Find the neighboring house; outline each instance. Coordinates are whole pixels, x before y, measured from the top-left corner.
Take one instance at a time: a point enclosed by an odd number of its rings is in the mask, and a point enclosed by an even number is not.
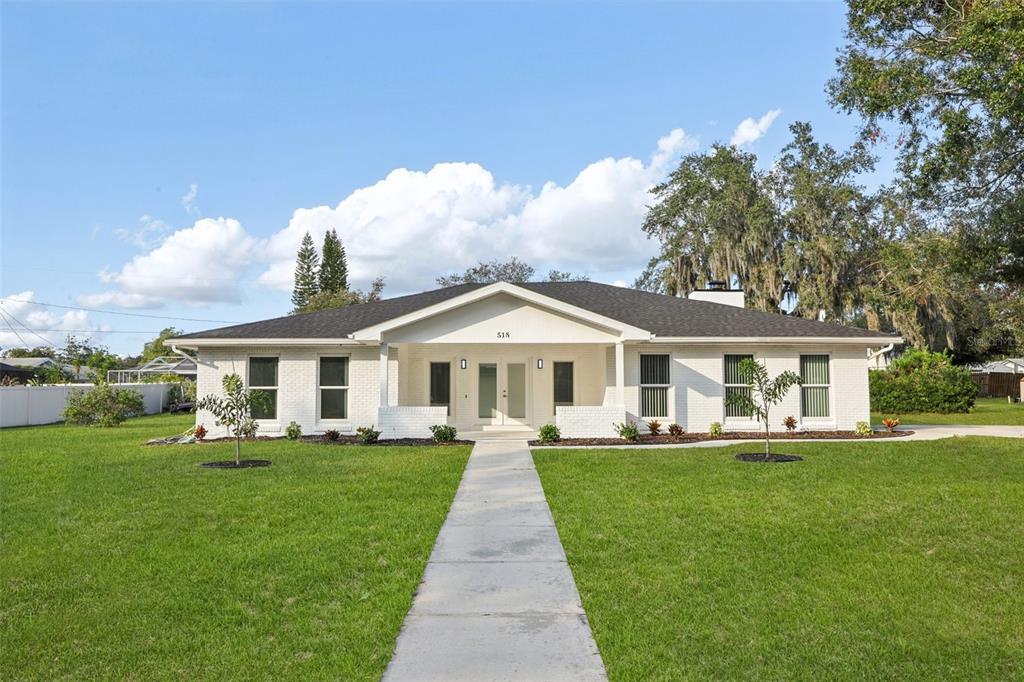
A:
[[[1021,397],[1021,383],[1024,378],[1024,358],[1008,358],[971,366],[972,378],[979,387],[979,397]]]
[[[27,369],[33,372],[43,369],[45,366],[58,364],[58,361],[52,358],[44,357],[26,357],[22,358],[4,358],[3,362],[10,365]],[[73,366],[67,363],[61,365],[67,374],[72,377],[72,381],[76,383],[87,383],[95,380],[95,372],[90,368],[85,366],[81,366],[76,374]]]
[[[730,430],[757,429],[757,423],[724,403],[726,393],[745,390],[736,368],[745,356],[763,361],[773,375],[786,369],[803,374],[805,385],[794,388],[774,413],[780,429],[787,414],[797,417],[804,429],[849,429],[869,417],[867,350],[901,341],[891,335],[743,308],[741,291],[701,291],[697,295],[708,300],[690,300],[590,282],[549,282],[468,284],[369,303],[193,333],[169,341],[174,347],[198,350],[198,395],[220,392],[222,376],[235,371],[252,387],[270,391],[274,405],[257,415],[262,434],[280,433],[293,420],[307,433],[374,425],[388,437],[428,437],[428,425],[448,422],[462,431],[533,430],[546,423],[557,423],[564,436],[609,436],[616,421],[655,419],[701,433],[717,420]],[[211,414],[199,413],[196,420],[218,435]]]
[[[971,372],[979,374],[996,373],[1024,374],[1024,358],[1006,358],[1006,359],[971,365]]]
[[[197,373],[197,367],[195,359],[185,355],[157,357],[142,365],[128,369],[108,370],[106,379],[111,383],[136,383],[141,382],[147,377],[157,377],[167,375],[174,375],[195,381]]]
[[[34,373],[31,369],[23,367],[11,365],[5,361],[0,361],[0,380],[6,379],[22,385],[34,377]]]

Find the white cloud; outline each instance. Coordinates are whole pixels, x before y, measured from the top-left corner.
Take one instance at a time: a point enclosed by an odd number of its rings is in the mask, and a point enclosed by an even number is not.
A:
[[[757,120],[749,117],[740,122],[734,131],[730,140],[730,144],[737,147],[752,143],[762,137],[781,113],[781,109],[774,109],[767,112]]]
[[[186,213],[191,216],[197,216],[201,214],[201,212],[195,202],[198,194],[198,185],[195,183],[190,183],[188,192],[180,198],[180,202]]]
[[[476,256],[489,257],[499,245],[482,241],[481,231],[519,210],[528,196],[524,188],[512,185],[496,186],[492,175],[479,165],[468,163],[441,163],[426,172],[396,169],[374,185],[354,191],[334,208],[324,206],[296,210],[287,227],[271,236],[266,253],[271,265],[260,277],[260,282],[278,290],[290,291],[293,283],[294,257],[303,235],[308,230],[319,245],[327,229],[336,228],[346,248],[351,280],[363,285],[379,274],[387,276],[391,286],[416,287],[432,283],[432,278],[451,263],[472,263]],[[495,242],[505,242],[500,229],[492,229],[491,234]]]
[[[427,171],[396,169],[375,184],[355,190],[336,205],[296,209],[286,227],[264,239],[249,234],[238,221],[226,218],[197,220],[193,226],[163,237],[158,246],[136,257],[118,271],[102,270],[99,279],[117,288],[79,298],[94,305],[111,304],[129,307],[153,307],[171,299],[188,303],[240,302],[242,279],[250,265],[262,267],[257,284],[288,293],[293,285],[295,253],[306,230],[319,246],[327,229],[336,229],[346,248],[352,286],[363,288],[376,276],[386,277],[389,296],[431,288],[439,275],[465,268],[482,260],[517,256],[535,266],[541,274],[552,268],[585,272],[599,280],[602,272],[620,274],[642,268],[657,247],[639,230],[650,198],[648,189],[663,178],[679,155],[697,148],[696,140],[678,128],[658,140],[654,151],[647,162],[631,157],[602,159],[585,167],[565,186],[549,181],[536,192],[527,186],[498,182],[486,168],[471,162],[438,163]]]
[[[355,191],[333,208],[323,206],[295,211],[287,227],[270,238],[267,251],[270,264],[258,281],[280,291],[290,291],[293,283],[294,255],[307,229],[318,243],[327,229],[335,228],[346,245],[352,281],[362,287],[376,275],[385,275],[392,293],[430,288],[438,275],[486,260],[516,255],[536,266],[541,273],[550,267],[586,271],[595,276],[600,271],[644,266],[655,248],[639,230],[649,200],[648,189],[661,179],[678,154],[696,149],[696,141],[679,128],[660,139],[648,163],[630,157],[602,159],[587,166],[565,187],[549,181],[536,193],[526,186],[496,183],[492,174],[476,163],[440,163],[426,172],[397,169],[375,185]]]
[[[238,220],[223,218],[198,220],[192,227],[179,230],[168,236],[152,251],[135,257],[116,272],[104,270],[99,273],[100,280],[117,286],[119,290],[83,295],[79,300],[97,304],[110,303],[132,307],[155,307],[170,299],[191,303],[208,303],[218,301],[241,302],[240,280],[244,270],[259,257],[261,242],[247,233]]]
[[[0,300],[0,309],[3,313],[0,317],[0,347],[23,346],[31,347],[45,345],[44,340],[53,345],[61,345],[70,330],[93,330],[94,334],[83,334],[79,332],[78,336],[90,336],[94,339],[102,335],[102,327],[92,322],[88,312],[75,310],[57,313],[52,309],[26,302],[34,300],[34,291],[14,292]]]
[[[139,226],[135,229],[115,229],[115,234],[120,238],[143,250],[155,248],[172,230],[172,226],[165,222],[147,215],[143,215],[138,219]]]
[[[153,308],[162,306],[160,300],[141,294],[118,291],[107,291],[97,293],[80,295],[76,297],[76,301],[80,306],[98,308],[112,305],[123,308]],[[117,274],[112,274],[112,281],[117,281]]]

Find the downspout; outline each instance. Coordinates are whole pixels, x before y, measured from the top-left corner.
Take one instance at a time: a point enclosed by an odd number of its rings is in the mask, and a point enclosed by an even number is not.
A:
[[[868,359],[869,363],[874,360],[881,355],[890,351],[893,350],[895,344],[891,343],[886,346],[876,351],[869,354]]]
[[[178,355],[188,359],[194,359],[193,357],[182,351],[178,349],[178,347],[174,344],[170,344],[170,347],[173,352]]]

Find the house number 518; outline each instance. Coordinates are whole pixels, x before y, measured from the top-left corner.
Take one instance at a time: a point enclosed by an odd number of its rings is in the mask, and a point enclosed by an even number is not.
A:
[[[498,331],[497,334],[497,338],[500,339],[508,339],[512,336],[511,335],[509,331]]]

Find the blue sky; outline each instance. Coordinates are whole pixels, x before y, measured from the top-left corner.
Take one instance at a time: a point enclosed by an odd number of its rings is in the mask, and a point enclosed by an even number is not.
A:
[[[94,339],[120,352],[136,352],[151,333],[170,323],[190,331],[217,325],[42,307],[9,300],[16,297],[71,306],[175,317],[246,321],[287,313],[291,255],[303,231],[336,228],[344,239],[357,287],[379,274],[387,277],[389,296],[433,287],[433,278],[481,259],[517,255],[539,267],[585,271],[601,282],[631,282],[654,250],[639,231],[645,191],[684,152],[731,139],[741,121],[781,110],[759,138],[743,142],[767,164],[785,141],[789,122],[809,119],[822,139],[842,146],[852,141],[857,121],[829,109],[823,89],[842,38],[845,7],[840,3],[590,4],[464,4],[2,4],[2,309],[51,340],[64,336],[48,329],[92,329]],[[19,344],[3,319],[0,345]],[[19,327],[28,342],[39,340]]]

